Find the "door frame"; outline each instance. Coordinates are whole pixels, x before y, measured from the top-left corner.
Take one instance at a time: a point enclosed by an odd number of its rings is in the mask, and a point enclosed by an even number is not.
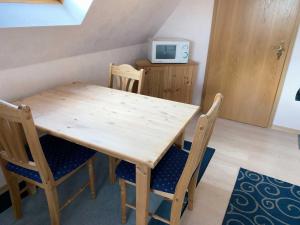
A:
[[[293,28],[292,35],[291,37],[289,46],[287,50],[287,53],[281,74],[275,97],[273,104],[271,113],[269,118],[268,127],[269,128],[271,128],[273,124],[274,119],[280,99],[282,92],[285,80],[293,51],[298,32],[300,33],[300,3],[299,3],[297,11],[298,11],[296,20]],[[210,63],[211,61],[211,53],[212,45],[214,40],[215,32],[215,28],[218,6],[219,8],[219,2],[222,0],[214,0],[213,15],[212,21],[211,30],[207,60],[205,72],[205,76],[203,86],[201,102],[201,109],[205,108],[204,107],[204,100],[206,92],[208,72]]]

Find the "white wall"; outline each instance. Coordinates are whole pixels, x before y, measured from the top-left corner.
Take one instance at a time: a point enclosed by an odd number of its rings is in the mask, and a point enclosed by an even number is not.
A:
[[[280,100],[274,121],[274,125],[300,130],[300,102],[295,102],[295,96],[297,91],[300,87],[300,26],[298,32],[291,60],[284,85]]]
[[[11,100],[30,95],[42,90],[66,83],[79,80],[82,81],[94,82],[98,84],[105,85],[107,84],[109,63],[128,63],[133,64],[136,59],[145,56],[145,50],[146,46],[143,44],[132,46],[123,48],[100,52],[61,59],[33,65],[5,70],[0,71],[0,98],[2,99]]]
[[[205,74],[205,69],[207,57],[211,27],[213,11],[213,0],[181,0],[181,1],[175,10],[156,34],[155,37],[176,37],[185,38],[192,41],[192,59],[200,63],[197,80],[196,87],[194,91],[193,103],[199,105],[201,101],[202,88],[204,80]]]
[[[108,69],[109,63],[117,63],[115,64],[126,63],[133,64],[136,59],[145,57],[146,49],[146,45],[142,44],[133,46],[90,54],[67,58],[54,61],[17,68],[0,71],[0,99],[13,100],[21,97],[25,97],[46,89],[74,81],[79,81],[90,82],[106,86],[108,83]],[[0,187],[5,184],[2,174],[0,173]]]

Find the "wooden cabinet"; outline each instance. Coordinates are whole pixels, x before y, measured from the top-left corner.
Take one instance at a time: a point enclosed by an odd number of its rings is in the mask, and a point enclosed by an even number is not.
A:
[[[187,64],[153,64],[148,60],[137,60],[136,65],[138,69],[145,69],[145,76],[143,89],[142,94],[162,98],[175,101],[187,103],[191,103],[192,101],[193,90],[196,79],[197,72],[198,68],[198,64],[192,61]]]

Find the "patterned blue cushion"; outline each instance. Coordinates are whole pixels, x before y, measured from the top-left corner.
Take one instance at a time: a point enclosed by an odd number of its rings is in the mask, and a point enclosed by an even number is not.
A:
[[[175,192],[176,186],[179,180],[185,166],[188,157],[188,153],[175,146],[172,146],[158,164],[151,172],[151,189],[157,190],[165,192],[174,194]],[[117,177],[122,178],[128,181],[135,183],[136,179],[135,174],[135,165],[128,162],[121,161],[116,170]]]
[[[83,164],[93,156],[94,156],[96,152],[87,148],[59,138],[50,135],[46,135],[42,137],[41,136],[40,140],[44,153],[46,159],[52,172],[54,179],[57,180],[71,172]],[[6,168],[10,171],[33,180],[42,183],[40,176],[38,172],[21,167],[11,163],[8,163]],[[30,152],[28,155],[30,160],[33,160]]]

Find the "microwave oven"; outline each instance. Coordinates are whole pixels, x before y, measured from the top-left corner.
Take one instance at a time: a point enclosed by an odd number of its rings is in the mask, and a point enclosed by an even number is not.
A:
[[[152,39],[149,41],[148,58],[152,63],[188,63],[189,59],[190,42],[188,40],[182,39],[165,39],[159,38],[157,39]]]

